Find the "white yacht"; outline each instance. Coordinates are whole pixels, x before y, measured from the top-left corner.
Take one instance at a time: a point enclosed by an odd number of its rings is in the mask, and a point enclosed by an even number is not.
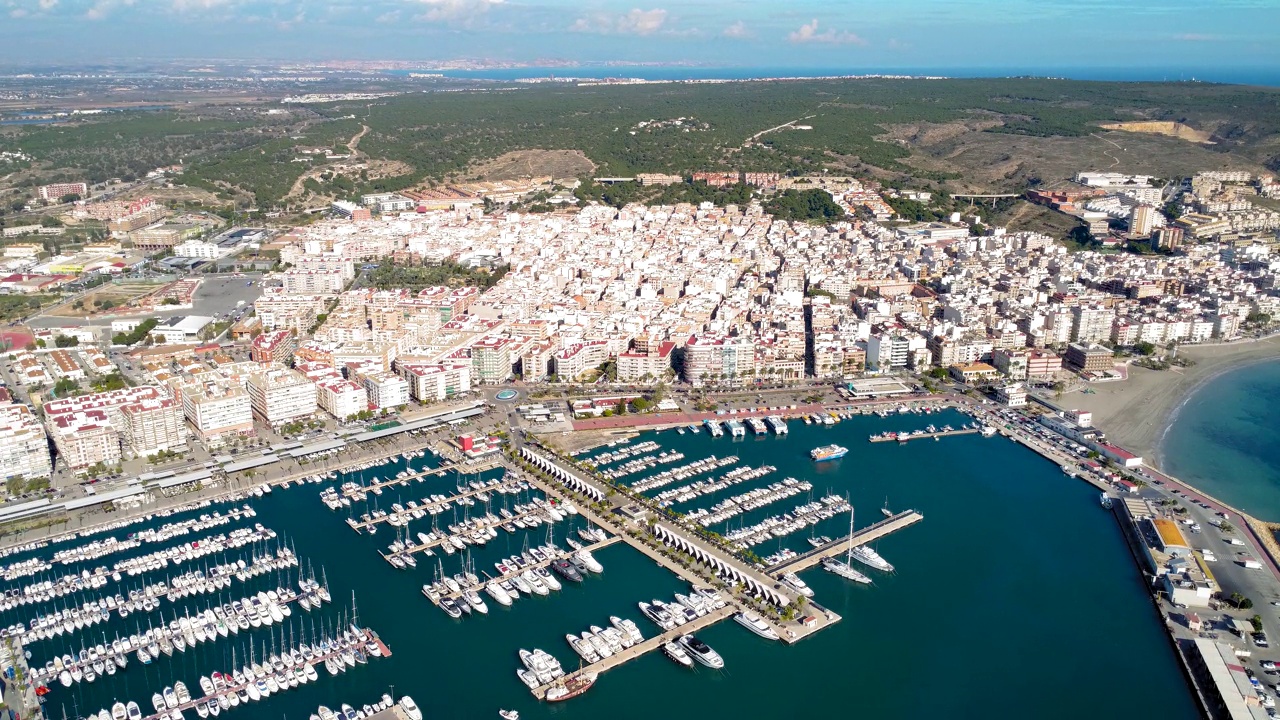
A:
[[[811,597],[815,594],[812,589],[794,573],[787,573],[781,578],[783,583],[795,591],[806,597]]]
[[[893,572],[894,567],[880,556],[876,551],[864,545],[853,548],[850,554],[852,558],[857,560],[865,564],[874,569],[886,572]]]
[[[423,716],[421,711],[410,696],[406,695],[401,697],[398,703],[401,709],[413,720],[422,720]]]
[[[692,667],[694,663],[682,646],[674,642],[666,642],[662,647],[663,654],[673,661],[685,667]]]
[[[756,635],[769,640],[778,640],[779,636],[760,616],[752,612],[747,611],[736,614],[734,618],[736,622],[749,630]]]
[[[720,669],[724,667],[724,662],[721,656],[708,645],[691,634],[687,634],[680,637],[678,642],[695,660],[708,667],[715,669]]]

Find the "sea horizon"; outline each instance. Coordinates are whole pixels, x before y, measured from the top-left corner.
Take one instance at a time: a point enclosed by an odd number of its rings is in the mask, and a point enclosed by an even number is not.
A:
[[[1038,66],[1016,67],[947,67],[925,66],[890,67],[796,67],[774,66],[744,67],[719,66],[584,64],[577,66],[535,66],[465,70],[395,70],[390,74],[405,75],[410,73],[437,72],[446,77],[463,79],[524,80],[547,78],[583,78],[587,79],[628,78],[657,81],[700,80],[744,80],[780,78],[808,78],[874,76],[940,77],[954,79],[999,79],[1027,77],[1084,81],[1139,82],[1201,82],[1280,87],[1280,68],[1100,67],[1060,67]]]

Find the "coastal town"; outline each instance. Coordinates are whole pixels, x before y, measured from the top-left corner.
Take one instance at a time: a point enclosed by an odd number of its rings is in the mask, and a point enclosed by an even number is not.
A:
[[[521,651],[519,677],[537,699],[555,702],[586,692],[600,674],[655,649],[680,665],[723,668],[723,658],[692,634],[731,617],[756,636],[791,644],[842,622],[796,573],[817,566],[858,585],[895,569],[871,544],[926,520],[922,511],[883,509],[883,520],[856,528],[851,500],[739,455],[689,455],[666,440],[773,438],[864,419],[915,418],[916,424],[869,435],[879,452],[1007,436],[1096,487],[1100,505],[1114,513],[1207,716],[1271,718],[1278,687],[1266,637],[1280,637],[1280,619],[1250,610],[1280,600],[1280,550],[1265,525],[1180,483],[1111,438],[1087,408],[1091,396],[1128,382],[1133,372],[1173,374],[1190,367],[1188,348],[1263,342],[1279,317],[1273,253],[1280,215],[1267,207],[1280,188],[1271,177],[1214,169],[1177,180],[1087,171],[1019,199],[1073,218],[1087,231],[1074,247],[1042,233],[990,226],[981,202],[929,222],[905,217],[904,201],[928,209],[937,197],[851,177],[718,172],[597,179],[593,182],[748,188],[747,203],[611,204],[581,201],[571,179],[454,186],[334,201],[313,222],[245,227],[202,212],[175,213],[153,199],[96,198],[86,182],[40,187],[40,203],[109,224],[109,236],[73,248],[54,244],[55,225],[6,227],[0,291],[40,299],[11,316],[0,366],[0,468],[8,498],[0,517],[13,607],[81,591],[21,585],[54,570],[46,549],[161,516],[219,510],[243,518],[274,489],[340,481],[319,496],[362,541],[387,527],[397,540],[369,554],[402,573],[458,553],[467,557],[462,573],[435,572],[420,594],[452,620],[490,614],[481,592],[501,606],[591,581],[603,572],[593,553],[621,541],[693,588],[638,607],[660,630],[650,639],[626,617],[567,638],[586,665],[575,673],[542,650]],[[156,687],[155,714],[117,700],[101,718],[206,716],[303,683],[319,664],[334,674],[389,654],[396,643],[354,620],[291,647],[275,665],[201,678],[202,694]],[[284,622],[290,602],[321,608],[328,582],[300,572],[273,597],[211,609],[193,625],[123,638],[92,655],[39,656],[9,703],[39,712],[41,699],[112,667],[113,657],[158,657],[150,647],[227,635],[225,625]],[[497,537],[537,529],[533,546],[494,563],[498,575],[474,569],[470,555]],[[807,192],[838,208],[838,218],[781,219],[769,203]],[[44,643],[64,626],[39,615],[37,624],[14,622],[4,631],[7,641]],[[414,717],[414,699],[382,698],[348,717]],[[106,550],[94,540],[67,557],[106,582],[118,569],[90,569]],[[800,454],[819,464],[855,461],[847,447],[829,443]],[[139,611],[162,590],[113,599],[107,618]],[[400,496],[417,483],[456,477],[444,494]],[[564,521],[576,527],[566,550],[549,538]],[[276,542],[271,562],[298,563],[294,550]],[[809,499],[785,513],[765,508],[803,494]],[[697,499],[751,482],[713,505]],[[275,540],[261,524],[243,543]],[[176,168],[160,168],[153,179],[181,182]],[[534,193],[550,207],[536,212],[521,204]],[[235,538],[217,537],[217,553],[237,549]],[[806,530],[810,549],[793,545]]]

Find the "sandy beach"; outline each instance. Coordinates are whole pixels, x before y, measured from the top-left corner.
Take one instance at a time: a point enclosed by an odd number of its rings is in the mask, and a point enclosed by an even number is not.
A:
[[[1149,464],[1159,465],[1159,442],[1175,411],[1195,389],[1208,380],[1236,367],[1268,359],[1280,359],[1280,336],[1273,336],[1263,340],[1214,345],[1179,347],[1179,355],[1195,361],[1196,365],[1189,368],[1176,368],[1166,371],[1155,371],[1130,366],[1128,380],[1089,384],[1095,394],[1085,394],[1078,391],[1065,394],[1059,404],[1064,407],[1088,410],[1094,412],[1094,424],[1107,433],[1111,441],[1144,457]]]

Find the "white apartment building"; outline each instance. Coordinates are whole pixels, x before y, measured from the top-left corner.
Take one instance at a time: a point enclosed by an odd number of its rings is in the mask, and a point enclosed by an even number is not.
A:
[[[1110,339],[1115,313],[1114,309],[1099,306],[1079,305],[1071,308],[1072,320],[1072,341],[1080,343],[1092,343]]]
[[[35,417],[28,406],[21,404],[0,405],[0,478],[7,480],[20,476],[27,479],[50,476],[52,469],[45,429]]]
[[[338,419],[346,419],[370,408],[367,392],[362,384],[338,376],[317,380],[315,386],[318,406]]]
[[[270,425],[277,425],[314,415],[318,407],[317,388],[309,379],[292,369],[280,367],[251,375],[246,385],[249,395],[253,413]]]
[[[164,451],[181,451],[187,449],[187,432],[181,406],[173,397],[145,399],[120,407],[121,426],[120,430],[126,447],[134,456],[145,457]]]
[[[394,408],[406,405],[410,402],[410,390],[408,382],[403,378],[389,371],[376,371],[361,374],[360,379],[367,394],[369,404],[375,408],[380,409]]]
[[[911,364],[916,351],[926,349],[927,342],[923,337],[898,334],[890,334],[878,333],[871,336],[867,342],[866,362],[868,368],[882,371],[905,368]]]
[[[408,391],[411,397],[421,403],[430,403],[444,400],[457,393],[466,392],[471,389],[472,365],[460,362],[454,363],[446,362],[427,364],[398,364],[398,370],[407,384]]]
[[[117,465],[122,459],[120,435],[102,410],[89,410],[81,412],[63,414],[49,419],[48,428],[55,445],[59,461],[75,472],[80,473],[100,463],[108,467]]]
[[[225,386],[214,382],[202,383],[197,382],[183,387],[181,394],[184,414],[200,438],[211,446],[219,446],[235,436],[253,434],[253,421],[250,397],[245,389],[238,386]]]
[[[337,295],[343,291],[347,279],[344,272],[334,269],[295,269],[286,270],[282,275],[284,295]]]
[[[755,345],[749,338],[735,337],[694,336],[686,343],[683,373],[684,379],[694,385],[701,385],[710,380],[728,380],[736,382],[752,375],[755,368]]]
[[[220,246],[215,243],[192,239],[176,245],[172,249],[174,256],[179,257],[211,260],[216,259],[225,254]]]

